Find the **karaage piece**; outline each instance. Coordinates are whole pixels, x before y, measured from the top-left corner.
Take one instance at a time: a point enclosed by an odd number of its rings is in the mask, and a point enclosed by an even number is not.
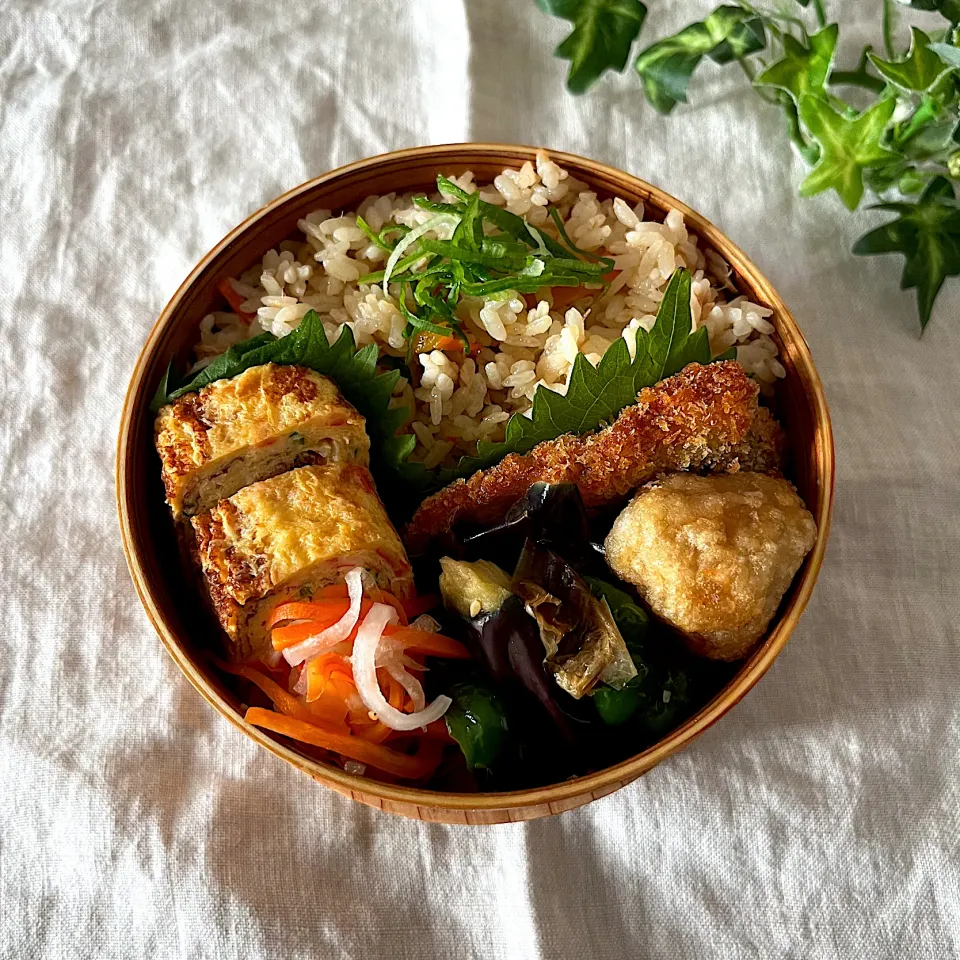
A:
[[[621,579],[634,585],[655,614],[679,630],[695,653],[717,660],[736,660],[744,657],[764,633],[802,561],[816,540],[816,523],[791,484],[784,480],[750,472],[704,477],[684,473],[667,476],[641,489],[615,522],[605,542],[607,563]]]

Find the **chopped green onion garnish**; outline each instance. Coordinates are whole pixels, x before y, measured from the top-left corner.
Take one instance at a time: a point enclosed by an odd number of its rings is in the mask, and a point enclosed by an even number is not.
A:
[[[381,239],[381,236],[375,233],[361,216],[357,214],[356,221],[357,225],[372,243],[381,249],[391,252],[392,248]]]
[[[414,243],[428,232],[434,231],[443,226],[452,227],[459,225],[460,217],[452,214],[438,214],[403,236],[394,249],[385,267],[383,279],[384,285],[389,283],[390,277],[396,268],[402,254]]]
[[[607,265],[603,273],[609,272],[614,266],[614,260],[581,249],[571,240],[567,233],[558,211],[554,208],[550,208],[548,212],[550,216],[557,228],[564,242],[571,252],[591,259]]]
[[[422,242],[421,249],[455,260],[463,264],[476,264],[494,269],[509,270],[522,270],[526,263],[526,257],[500,257],[483,253],[465,248],[452,241],[442,241],[426,239]]]
[[[420,274],[408,276],[406,274],[413,266],[422,261],[429,262],[435,258],[418,250],[397,262],[395,271],[390,280],[396,282],[413,279]],[[361,276],[358,280],[358,284],[380,284],[384,286],[385,269]]]
[[[604,275],[614,267],[613,260],[578,249],[567,235],[558,211],[549,209],[565,246],[511,212],[481,200],[478,192],[469,193],[445,177],[437,177],[437,188],[443,195],[453,197],[455,202],[440,202],[420,197],[414,199],[415,205],[434,214],[426,222],[413,228],[389,223],[377,234],[359,217],[358,224],[370,241],[391,253],[384,269],[359,278],[361,283],[399,284],[398,306],[406,322],[404,335],[409,341],[415,333],[459,337],[468,349],[470,343],[456,311],[462,297],[485,297],[501,293],[536,294],[546,287],[605,284]],[[449,240],[426,236],[446,230]],[[402,235],[395,243],[388,238],[397,233]],[[408,292],[414,304],[408,303]]]

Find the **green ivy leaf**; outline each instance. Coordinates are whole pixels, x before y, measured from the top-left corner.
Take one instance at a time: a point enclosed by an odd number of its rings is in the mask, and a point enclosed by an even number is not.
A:
[[[900,61],[886,61],[872,53],[868,54],[870,61],[883,78],[898,88],[913,92],[925,92],[935,85],[944,73],[952,69],[946,65],[938,53],[930,49],[931,39],[926,33],[913,26],[910,50],[906,58]]]
[[[762,20],[740,7],[720,6],[702,22],[694,23],[672,36],[657,42],[640,53],[635,61],[634,66],[642,81],[645,93],[650,103],[660,112],[669,113],[678,102],[687,102],[687,91],[691,77],[704,56],[709,56],[717,62],[723,64],[763,49],[767,41]]]
[[[798,105],[804,95],[820,93],[823,89],[830,73],[836,50],[839,29],[837,24],[831,24],[808,38],[809,47],[788,34],[784,38],[784,56],[764,70],[756,79],[756,85],[771,86],[787,91]]]
[[[936,53],[942,61],[950,67],[955,68],[960,68],[960,48],[950,44],[937,42],[930,44],[928,49]]]
[[[716,63],[722,65],[763,50],[766,44],[766,36],[763,21],[760,17],[742,18],[737,8],[721,7],[706,18],[704,22],[712,37],[720,39],[707,55]]]
[[[820,159],[800,186],[801,196],[809,196],[834,188],[847,207],[852,210],[859,204],[864,191],[863,170],[896,161],[898,156],[881,145],[881,139],[895,109],[895,101],[891,99],[882,100],[853,119],[841,115],[828,103],[819,97],[808,94],[801,98],[799,111],[801,120],[822,149]]]
[[[925,95],[911,117],[895,128],[892,142],[895,149],[908,155],[914,161],[939,157],[955,148],[960,127],[955,109],[944,110],[938,102]]]
[[[930,176],[920,171],[908,169],[899,180],[898,188],[904,195],[918,194],[922,193],[931,180]]]
[[[641,30],[646,14],[646,6],[638,0],[536,0],[538,7],[546,13],[571,21],[574,25],[573,32],[556,48],[555,55],[570,61],[567,82],[568,89],[575,94],[584,92],[608,69],[623,71],[632,45]]]
[[[900,181],[911,169],[910,165],[901,158],[878,166],[865,169],[863,173],[863,180],[865,187],[874,193],[879,195],[899,185]]]
[[[909,7],[916,10],[935,11],[940,13],[954,24],[960,21],[960,0],[897,0],[901,5]]]
[[[565,396],[542,387],[536,391],[530,417],[516,414],[508,421],[505,440],[501,443],[479,443],[477,458],[463,458],[455,471],[441,471],[439,481],[444,483],[497,463],[510,452],[525,453],[542,441],[554,439],[566,433],[586,433],[614,420],[623,408],[635,402],[639,391],[675,373],[691,362],[708,363],[711,359],[708,335],[704,327],[693,331],[690,304],[691,276],[688,270],[680,269],[675,272],[666,290],[653,329],[648,333],[638,328],[635,358],[631,360],[626,341],[620,338],[606,350],[596,368],[580,353],[575,360]]]
[[[930,319],[933,305],[946,277],[960,276],[960,209],[957,205],[953,185],[943,176],[933,179],[916,203],[902,202],[880,204],[875,208],[897,213],[900,217],[862,236],[854,246],[854,253],[860,255],[902,253],[906,259],[900,289],[916,288],[921,329],[925,329]]]

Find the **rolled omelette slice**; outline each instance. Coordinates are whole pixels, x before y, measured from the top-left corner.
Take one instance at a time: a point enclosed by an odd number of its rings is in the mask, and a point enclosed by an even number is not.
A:
[[[252,367],[233,378],[217,381],[160,409],[155,424],[155,442],[161,461],[167,501],[176,519],[204,511],[246,486],[308,463],[333,462],[356,462],[365,466],[369,461],[369,445],[364,418],[342,398],[335,384],[328,378],[304,367],[269,364]]]
[[[234,648],[237,660],[261,659],[272,650],[267,621],[276,604],[290,600],[308,600],[320,587],[341,582],[350,569],[360,565],[380,587],[403,599],[413,595],[413,575],[406,552],[379,499],[369,469],[358,464],[332,463],[302,467],[251,485],[217,504],[212,510],[192,518],[198,553],[214,609]]]

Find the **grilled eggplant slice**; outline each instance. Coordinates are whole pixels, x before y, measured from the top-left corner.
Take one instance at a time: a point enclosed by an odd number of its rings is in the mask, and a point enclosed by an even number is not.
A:
[[[489,561],[464,562],[443,557],[439,584],[445,605],[459,614],[466,622],[485,667],[495,681],[508,684],[515,679],[536,698],[566,738],[572,740],[569,723],[553,698],[553,687],[543,665],[543,649],[537,624],[528,614],[521,599],[509,589],[510,580],[505,572]]]
[[[587,694],[601,681],[616,689],[626,684],[638,672],[605,600],[596,598],[587,584],[567,562],[557,554],[528,538],[513,578],[513,589],[523,600],[529,613],[538,623],[546,656],[545,665],[557,683],[576,700]]]

